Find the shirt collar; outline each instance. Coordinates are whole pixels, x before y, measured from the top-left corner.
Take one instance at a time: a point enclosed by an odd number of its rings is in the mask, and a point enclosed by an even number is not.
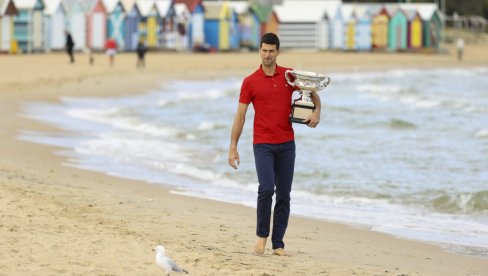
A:
[[[267,76],[264,72],[262,68],[262,63],[259,67],[258,72],[260,76],[266,77],[270,77],[272,76]],[[275,71],[273,76],[276,76],[281,74],[280,68],[282,68],[276,64],[275,67]]]

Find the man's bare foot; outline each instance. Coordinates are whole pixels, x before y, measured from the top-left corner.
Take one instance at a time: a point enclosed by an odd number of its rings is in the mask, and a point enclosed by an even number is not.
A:
[[[274,249],[274,255],[283,256],[291,256],[282,248],[278,248]]]
[[[267,238],[264,238],[258,237],[258,239],[254,248],[254,252],[257,254],[264,254],[265,249],[267,240]]]

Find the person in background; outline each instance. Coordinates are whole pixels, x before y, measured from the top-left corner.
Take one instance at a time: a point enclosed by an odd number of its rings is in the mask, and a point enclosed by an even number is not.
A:
[[[457,55],[458,61],[462,61],[463,57],[464,48],[465,46],[464,39],[462,38],[458,38],[457,42],[456,40]]]
[[[74,54],[73,52],[75,44],[74,43],[73,39],[71,35],[68,31],[65,31],[66,39],[66,43],[65,45],[66,51],[70,58],[70,63],[74,63]]]
[[[115,55],[117,54],[117,42],[112,38],[111,38],[107,40],[105,44],[106,53],[109,57],[109,60],[110,66],[113,66],[114,62]]]
[[[137,56],[138,56],[137,63],[137,68],[141,67],[145,67],[145,56],[147,49],[142,40],[139,40],[139,41],[136,48]]]
[[[288,224],[290,209],[290,195],[294,173],[295,159],[295,151],[294,132],[289,117],[291,110],[292,95],[295,88],[286,82],[285,73],[289,68],[279,66],[276,61],[279,54],[280,41],[275,33],[265,33],[261,39],[259,50],[261,64],[257,70],[243,80],[240,93],[239,102],[232,128],[228,159],[228,164],[236,170],[241,161],[237,148],[238,142],[244,126],[246,114],[249,104],[253,104],[254,110],[253,145],[255,164],[258,180],[257,213],[257,225],[256,229],[257,241],[253,251],[258,254],[263,254],[265,250],[267,239],[270,234],[270,227],[273,196],[276,190],[276,200],[273,215],[273,226],[271,237],[273,253],[280,256],[288,255],[284,249],[285,245],[283,240]],[[319,124],[321,107],[320,98],[314,91],[311,95],[316,108],[306,121],[309,127],[314,128]]]

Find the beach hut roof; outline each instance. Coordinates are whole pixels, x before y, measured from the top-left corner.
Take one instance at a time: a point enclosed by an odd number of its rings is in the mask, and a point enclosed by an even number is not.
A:
[[[35,7],[37,0],[16,0],[14,1],[17,8],[18,9],[33,9]],[[44,3],[43,0],[42,2]]]
[[[161,17],[166,17],[168,14],[170,10],[172,1],[170,0],[159,0],[155,2],[155,4],[156,8]]]
[[[61,4],[62,6],[63,11],[67,11],[66,10],[64,3],[63,4],[61,0],[44,0],[45,5],[44,14],[48,15],[52,15],[55,14],[58,9]]]
[[[85,7],[85,11],[89,13],[91,13],[95,8],[100,1],[105,10],[106,9],[104,4],[103,1],[99,0],[85,0],[80,3],[83,3]]]
[[[177,4],[186,4],[189,11],[193,12],[199,4],[202,4],[202,0],[174,0],[174,3]]]
[[[7,10],[9,6],[9,4],[12,4],[14,8],[14,11],[17,12],[16,6],[13,0],[0,0],[0,15],[3,15],[7,13],[8,12]]]
[[[63,0],[64,5],[66,8],[68,12],[72,10],[73,9],[75,5],[79,3],[82,7],[80,0]]]
[[[140,12],[143,17],[148,16],[150,13],[152,8],[155,7],[155,1],[153,0],[138,0],[136,3],[137,7],[138,7]]]
[[[438,9],[436,4],[430,3],[407,3],[405,4],[401,4],[400,6],[404,9],[413,9],[417,10],[420,16],[423,20],[430,20],[434,14],[434,13],[438,12]]]
[[[219,19],[223,17],[226,17],[226,11],[227,13],[229,8],[226,2],[206,2],[204,3],[205,7],[205,18],[208,19]]]
[[[285,1],[280,5],[275,6],[274,10],[280,22],[290,23],[295,22],[318,22],[324,18],[324,16],[330,16],[333,12],[333,10],[336,10],[340,3],[340,1],[321,1],[306,0],[302,1]]]
[[[412,21],[416,16],[420,16],[417,10],[413,9],[404,9],[404,11],[407,17],[408,21]]]
[[[103,0],[103,3],[106,9],[107,13],[111,13],[114,12],[115,9],[120,2],[121,4],[121,1],[119,0]],[[122,6],[124,9],[123,5]]]
[[[248,1],[230,1],[229,4],[232,9],[238,14],[243,14],[250,10],[250,5]]]
[[[126,11],[131,11],[135,4],[135,0],[121,0],[122,5]]]
[[[178,16],[187,15],[185,14],[190,14],[190,12],[186,4],[179,3],[174,5],[175,14]]]

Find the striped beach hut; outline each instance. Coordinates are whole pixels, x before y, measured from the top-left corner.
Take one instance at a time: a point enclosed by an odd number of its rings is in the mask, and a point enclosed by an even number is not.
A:
[[[107,35],[106,29],[107,25],[107,12],[102,0],[85,0],[87,21],[87,45],[90,49],[95,50],[103,50],[104,48]]]
[[[18,14],[17,9],[13,0],[0,0],[0,52],[4,52],[9,53],[16,51],[16,47],[11,45],[17,43],[12,39],[14,32],[14,16]]]
[[[176,35],[175,28],[176,30],[175,23],[175,14],[174,7],[171,0],[159,0],[155,2],[155,5],[159,15],[158,23],[159,31],[158,35],[159,39],[158,43],[161,48],[168,49],[175,49],[175,43]]]
[[[44,17],[43,12],[45,5],[43,0],[16,0],[15,3],[18,10],[18,15],[14,17],[14,37],[18,44],[18,46],[24,53],[39,52],[44,50]]]
[[[190,12],[185,4],[173,4],[175,14],[174,16],[174,20],[176,28],[175,32],[175,46],[176,50],[180,51],[184,50],[188,50],[190,46],[189,41],[189,36],[188,36],[191,17],[191,13]]]
[[[426,48],[433,48],[438,49],[440,45],[442,33],[441,32],[443,24],[442,17],[440,12],[435,4],[417,4],[417,8],[422,19],[423,23],[423,46]]]
[[[138,5],[141,16],[141,20],[139,26],[139,30],[141,39],[143,39],[147,47],[154,48],[159,47],[159,39],[160,25],[158,24],[160,21],[160,16],[154,0],[139,0],[135,3]]]
[[[354,6],[352,5],[342,5],[341,8],[342,19],[344,23],[344,42],[343,49],[348,50],[355,50],[356,48],[356,36],[357,20],[356,15],[354,12]]]
[[[356,44],[355,48],[360,51],[367,51],[371,50],[372,44],[372,17],[370,13],[369,7],[366,5],[356,5],[354,11],[355,16],[357,20],[356,31],[356,35],[355,40]]]
[[[185,4],[191,13],[191,17],[188,35],[189,37],[189,44],[191,48],[194,48],[202,45],[205,43],[205,39],[204,24],[205,20],[204,15],[205,17],[205,11],[202,0],[174,0],[174,4]]]
[[[85,50],[87,45],[86,40],[87,42],[86,34],[87,26],[87,22],[85,14],[85,8],[81,0],[63,0],[67,10],[66,18],[67,16],[67,24],[66,28],[70,33],[73,39],[75,44],[74,49],[77,50]]]
[[[230,30],[230,23],[231,18],[229,5],[225,2],[205,2],[205,17],[204,26],[205,42],[214,50],[230,50],[230,40],[229,36]]]
[[[344,49],[345,47],[345,33],[346,35],[345,24],[346,20],[342,6],[337,6],[336,11],[331,23],[332,41],[330,48],[335,49]]]
[[[124,40],[125,20],[125,10],[120,0],[104,0],[104,5],[106,9],[107,13],[107,37],[115,39],[119,48],[120,49],[124,49],[125,39]]]
[[[404,10],[398,7],[394,13],[393,11],[391,18],[389,22],[389,27],[388,50],[407,50],[407,35],[408,23],[407,16]]]
[[[66,9],[64,3],[60,0],[44,0],[46,5],[44,12],[45,16],[44,24],[45,24],[44,32],[45,36],[45,51],[47,52],[53,50],[59,51],[65,49],[65,44],[66,38],[64,33],[66,29]]]
[[[125,41],[125,50],[130,51],[134,51],[140,38],[139,31],[139,26],[141,19],[141,14],[137,5],[136,5],[134,0],[122,0],[122,2],[126,11],[126,15],[124,35]]]
[[[386,49],[388,45],[388,38],[389,30],[388,28],[390,19],[390,15],[386,7],[382,6],[372,6],[370,9],[370,13],[372,16],[372,47],[375,49]]]
[[[409,49],[421,49],[423,45],[422,38],[422,20],[417,10],[406,10],[407,17],[408,21],[408,30],[407,35],[408,41],[407,45]]]
[[[321,49],[325,49],[329,48],[329,39],[330,21],[328,9],[336,10],[340,1],[330,1],[326,2],[316,1],[286,1],[281,5],[275,6],[274,10],[278,16],[279,24],[279,30],[278,32],[283,48],[298,48]],[[338,3],[334,7],[329,8],[325,5],[334,3]]]
[[[278,26],[279,24],[277,16],[274,10],[272,5],[262,5],[257,1],[251,1],[251,8],[254,13],[258,18],[260,23],[259,32],[259,40],[264,33],[272,32],[273,33],[278,33]],[[258,49],[259,47],[261,45],[258,45]]]
[[[251,8],[250,2],[246,1],[233,1],[229,3],[236,13],[238,17],[238,27],[240,46],[245,47],[251,49],[257,49],[259,45],[260,37],[260,24],[258,16],[254,12]]]

